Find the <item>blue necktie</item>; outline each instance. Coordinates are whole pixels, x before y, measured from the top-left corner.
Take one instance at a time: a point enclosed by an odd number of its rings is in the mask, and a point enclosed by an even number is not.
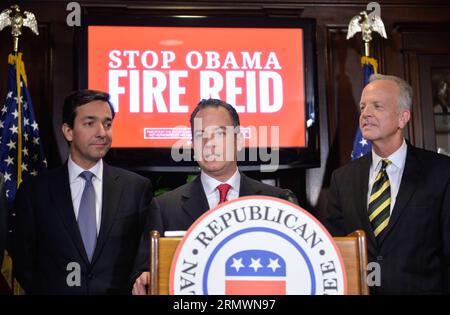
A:
[[[88,171],[83,171],[79,176],[85,179],[86,183],[81,198],[78,216],[78,224],[84,245],[85,250],[89,260],[90,262],[91,260],[95,249],[97,238],[96,218],[95,203],[95,193],[94,188],[92,184],[92,178],[94,174]]]

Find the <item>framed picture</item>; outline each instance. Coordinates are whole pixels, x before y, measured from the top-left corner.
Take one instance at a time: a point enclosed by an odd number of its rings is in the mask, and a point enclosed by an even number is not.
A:
[[[436,68],[431,70],[432,91],[433,99],[433,105],[435,128],[436,133],[450,133],[450,68]]]
[[[450,54],[444,54],[440,55],[422,55],[418,58],[420,73],[420,88],[417,92],[420,96],[420,102],[423,130],[424,144],[425,148],[436,151],[450,156]]]

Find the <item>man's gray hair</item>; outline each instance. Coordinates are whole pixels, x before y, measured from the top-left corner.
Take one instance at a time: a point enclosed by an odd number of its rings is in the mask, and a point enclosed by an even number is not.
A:
[[[411,110],[412,104],[413,89],[412,88],[406,81],[398,77],[390,75],[374,74],[369,77],[369,82],[372,82],[380,80],[387,80],[394,81],[397,85],[399,88],[400,92],[399,97],[399,101],[398,103],[399,109],[404,109]]]

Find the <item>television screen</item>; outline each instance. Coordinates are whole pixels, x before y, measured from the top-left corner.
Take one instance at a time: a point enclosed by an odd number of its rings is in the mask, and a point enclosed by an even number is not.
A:
[[[229,19],[207,18],[157,18],[146,21],[123,23],[116,25],[91,17],[83,35],[83,48],[81,86],[109,92],[116,111],[113,130],[113,157],[134,156],[133,163],[143,166],[195,165],[194,161],[173,159],[174,148],[191,149],[190,113],[201,99],[220,98],[235,107],[239,115],[247,154],[240,161],[240,165],[258,165],[266,162],[260,152],[277,153],[279,165],[305,167],[318,165],[318,126],[315,93],[314,22],[310,20],[282,20],[270,18]]]

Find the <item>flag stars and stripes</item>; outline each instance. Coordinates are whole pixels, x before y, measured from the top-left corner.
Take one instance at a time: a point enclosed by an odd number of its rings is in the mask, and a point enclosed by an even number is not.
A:
[[[256,259],[254,258],[250,258],[251,262],[247,267],[251,268],[255,271],[253,272],[258,272],[259,269],[264,267],[261,263],[261,258]],[[244,259],[240,258],[238,259],[234,258],[233,257],[233,262],[230,266],[230,267],[235,269],[238,273],[241,268],[245,268],[246,266],[244,265],[242,261]],[[279,263],[279,259],[270,259],[269,257],[269,262],[266,267],[272,269],[273,272],[276,272],[277,269],[281,268],[281,266]]]
[[[40,130],[38,129],[38,125],[35,120],[31,125],[34,131]]]
[[[7,164],[8,166],[14,164],[14,158],[9,156],[8,157],[8,158],[4,160]]]
[[[23,103],[23,96],[20,96],[20,103]],[[18,97],[14,97],[15,102],[17,103],[18,101]]]
[[[257,259],[251,258],[251,265],[250,263],[249,267],[254,269],[255,272],[257,272],[259,268],[262,268],[263,267],[260,262],[261,259],[259,258]]]
[[[368,145],[368,143],[366,139],[362,138],[360,142],[359,140],[359,142],[362,146],[363,147],[367,145]]]
[[[26,75],[24,71],[24,66],[20,56],[9,56],[8,73],[8,86],[6,100],[0,107],[0,128],[2,139],[0,151],[0,171],[5,175],[5,188],[8,192],[7,200],[8,202],[8,209],[12,207],[18,187],[18,181],[25,182],[29,178],[38,174],[41,169],[47,166],[47,163],[43,161],[44,157],[44,153],[41,144],[38,125],[33,110],[33,105],[28,93],[27,86],[23,79]],[[17,63],[19,71],[15,68]],[[16,74],[20,74],[19,79]],[[10,229],[14,230],[13,225]]]
[[[275,253],[263,250],[249,249],[234,254],[227,259],[226,264],[226,277],[284,277],[286,274],[286,264],[283,258]]]
[[[11,181],[11,175],[13,175],[7,172],[5,172],[4,175],[5,183],[7,181]]]
[[[17,134],[18,132],[18,127],[13,124],[12,127],[9,128],[9,129],[13,134]]]
[[[271,259],[269,258],[270,263],[267,266],[267,267],[272,269],[273,273],[274,272],[279,268],[281,268],[281,267],[278,261],[279,261],[278,257],[277,259]]]
[[[245,267],[242,263],[242,258],[236,259],[237,258],[233,258],[233,263],[231,265],[232,268],[236,268],[235,269],[238,273],[240,269]]]
[[[15,142],[12,140],[10,140],[8,144],[6,144],[9,148],[9,150],[16,149],[16,142]]]

